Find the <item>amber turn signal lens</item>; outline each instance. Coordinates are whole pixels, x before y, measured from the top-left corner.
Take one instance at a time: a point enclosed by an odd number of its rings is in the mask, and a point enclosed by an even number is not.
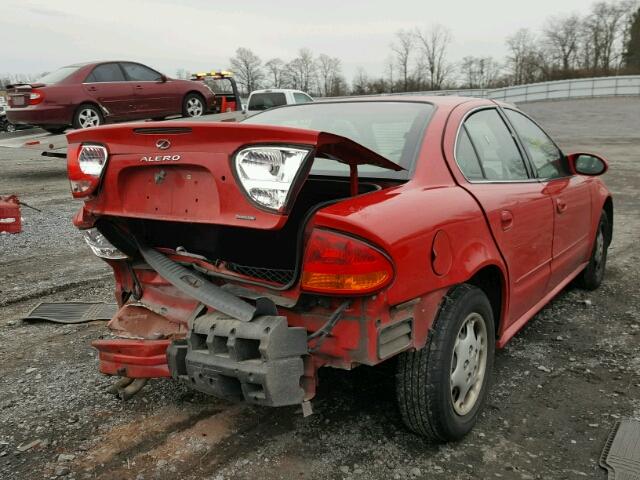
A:
[[[389,284],[393,276],[393,266],[387,257],[377,249],[363,241],[327,230],[315,229],[312,233],[307,245],[304,258],[301,284],[301,288],[305,291],[328,294],[365,294],[374,292]]]

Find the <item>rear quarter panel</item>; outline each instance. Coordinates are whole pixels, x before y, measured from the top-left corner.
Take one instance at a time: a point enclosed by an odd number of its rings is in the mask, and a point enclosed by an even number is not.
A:
[[[388,303],[392,306],[411,300],[431,292],[464,282],[483,266],[495,265],[504,271],[503,263],[489,232],[483,215],[474,199],[465,191],[454,185],[444,187],[422,188],[410,183],[404,186],[360,196],[352,201],[335,204],[320,211],[316,216],[315,226],[347,231],[380,247],[392,258],[395,268],[394,282],[387,289]],[[440,255],[451,255],[449,266],[434,272],[434,238],[438,232],[444,232],[444,244],[440,246]]]

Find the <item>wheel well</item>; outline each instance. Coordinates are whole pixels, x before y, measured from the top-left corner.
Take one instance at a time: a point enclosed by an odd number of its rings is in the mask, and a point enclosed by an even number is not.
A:
[[[614,215],[613,208],[613,202],[611,197],[607,197],[604,203],[603,210],[606,212],[608,220],[608,227],[606,232],[606,236],[607,246],[612,242],[613,226]]]
[[[499,334],[499,330],[502,314],[502,305],[504,285],[504,280],[501,270],[496,265],[490,265],[484,267],[474,274],[466,283],[476,286],[484,292],[490,302],[494,316],[495,331],[497,337]]]
[[[74,120],[77,113],[79,111],[81,107],[88,105],[95,107],[103,117],[103,119],[105,115],[103,110],[101,106],[95,102],[91,101],[84,101],[79,104],[74,110],[74,112],[72,120]]]
[[[200,97],[203,101],[204,103],[204,95],[201,93],[195,90],[191,90],[186,93],[183,98],[183,102],[190,94],[194,94]]]

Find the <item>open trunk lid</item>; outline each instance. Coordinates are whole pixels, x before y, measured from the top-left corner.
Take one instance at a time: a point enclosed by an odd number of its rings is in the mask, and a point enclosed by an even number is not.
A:
[[[98,216],[113,216],[188,223],[202,223],[259,229],[279,229],[286,223],[288,211],[274,212],[260,207],[250,199],[237,179],[233,160],[235,153],[244,148],[263,145],[300,146],[310,149],[308,160],[298,173],[287,201],[290,207],[307,176],[314,158],[321,157],[332,159],[354,167],[367,164],[398,171],[403,168],[363,146],[344,137],[323,132],[274,126],[220,123],[163,122],[142,124],[127,124],[75,131],[67,135],[70,157],[82,143],[97,143],[106,146],[109,156],[96,195],[86,200],[85,212]]]

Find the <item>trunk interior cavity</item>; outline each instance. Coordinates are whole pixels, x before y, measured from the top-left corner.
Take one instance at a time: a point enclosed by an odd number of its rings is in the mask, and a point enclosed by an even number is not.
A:
[[[109,226],[115,224],[128,231],[140,242],[152,247],[183,251],[206,258],[209,263],[224,269],[230,274],[238,274],[262,281],[283,286],[292,282],[295,276],[297,264],[301,255],[303,231],[311,213],[319,207],[335,201],[351,198],[349,180],[309,177],[302,188],[283,228],[276,230],[265,230],[212,224],[192,223],[184,221],[166,221],[117,217],[101,220],[98,227],[113,244],[125,251],[126,247]],[[358,189],[359,195],[381,189],[380,184],[369,182],[360,182]]]

